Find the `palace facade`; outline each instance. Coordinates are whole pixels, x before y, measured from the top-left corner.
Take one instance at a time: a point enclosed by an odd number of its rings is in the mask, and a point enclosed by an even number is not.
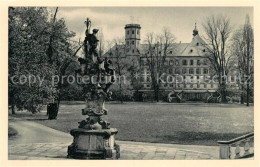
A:
[[[209,81],[214,74],[212,66],[207,57],[207,45],[205,41],[201,38],[197,29],[196,24],[191,37],[192,38],[190,43],[174,43],[169,46],[167,53],[166,60],[164,64],[165,69],[164,74],[166,79],[169,75],[167,83],[162,82],[160,85],[160,90],[166,92],[165,97],[166,95],[169,102],[174,101],[180,102],[183,101],[192,100],[196,101],[198,100],[207,101],[212,100],[213,96],[218,97],[217,91],[218,89],[218,83]],[[107,57],[111,57],[117,51],[119,47],[120,53],[125,53],[121,55],[126,59],[129,57],[135,57],[138,61],[142,72],[146,77],[141,78],[142,89],[137,92],[144,94],[149,94],[153,91],[152,88],[151,80],[149,77],[150,73],[146,55],[150,52],[146,49],[148,44],[141,44],[140,41],[141,26],[138,24],[127,24],[125,27],[125,45],[120,45],[114,46],[103,56]]]

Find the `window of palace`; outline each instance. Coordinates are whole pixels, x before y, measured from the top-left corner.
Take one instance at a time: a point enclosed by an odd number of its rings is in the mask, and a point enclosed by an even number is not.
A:
[[[173,87],[173,84],[168,85],[171,87]]]
[[[144,60],[141,60],[140,63],[141,65],[145,65]]]
[[[189,74],[194,74],[194,69],[192,68],[189,69]]]
[[[134,49],[132,49],[132,53],[134,53]]]
[[[127,32],[128,36],[129,34],[129,29]]]
[[[187,73],[187,69],[185,68],[182,69],[182,74],[186,74]]]
[[[129,45],[129,41],[127,41],[127,45]]]
[[[132,45],[134,45],[134,41],[132,41]]]
[[[134,30],[132,30],[132,34],[134,34]]]
[[[187,65],[187,60],[182,60],[182,65]]]
[[[173,74],[173,69],[170,68],[169,70],[169,74]]]
[[[180,69],[178,68],[175,69],[175,74],[180,74]]]
[[[139,34],[139,30],[137,30],[137,34]]]
[[[197,64],[199,67],[200,63],[200,60],[197,60]]]
[[[230,82],[234,82],[235,80],[235,76],[231,76],[230,80],[232,81]]]
[[[215,85],[211,84],[211,88],[215,87],[213,86]]]
[[[174,65],[174,61],[172,60],[170,60],[169,63],[169,65]]]
[[[186,88],[186,84],[184,84],[184,88]]]
[[[193,65],[193,60],[190,60],[190,65]]]
[[[151,86],[148,84],[145,86],[149,88]]]
[[[204,84],[204,88],[207,88],[207,84]]]
[[[190,84],[190,88],[193,88],[193,84]]]
[[[208,74],[208,69],[204,69],[203,72],[203,74]]]
[[[200,88],[200,84],[198,82],[197,87],[198,88]]]
[[[177,66],[179,65],[179,61],[177,59],[175,62],[176,67]]]
[[[148,76],[146,77],[146,81],[150,83],[151,82],[151,78],[152,77]]]
[[[203,65],[207,65],[207,60],[204,60],[203,63]]]
[[[201,79],[200,78],[200,76],[197,76],[197,80]]]
[[[196,70],[196,74],[200,74],[200,69],[198,67]]]
[[[143,76],[140,77],[140,82],[143,83],[145,82],[145,80]]]
[[[159,51],[159,54],[161,54],[161,51]]]

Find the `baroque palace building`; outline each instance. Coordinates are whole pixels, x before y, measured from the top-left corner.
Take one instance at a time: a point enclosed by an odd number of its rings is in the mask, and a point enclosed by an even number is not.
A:
[[[190,43],[174,43],[169,47],[168,52],[164,66],[167,67],[165,71],[165,76],[170,75],[174,77],[174,81],[166,83],[160,84],[160,89],[167,93],[164,95],[167,96],[169,101],[173,101],[175,100],[179,102],[182,101],[191,100],[198,101],[196,100],[208,101],[216,94],[218,87],[218,83],[209,82],[210,78],[214,75],[214,71],[207,57],[207,45],[205,41],[201,38],[197,29],[196,24],[192,34],[192,39]],[[122,47],[122,45],[113,46],[109,51],[104,54],[104,57],[111,57],[111,55],[116,54],[116,49],[120,48],[119,49],[122,54],[126,59],[130,57],[134,57],[138,59],[139,65],[144,75],[150,76],[147,61],[145,54],[150,54],[147,51],[147,44],[141,44],[140,41],[141,26],[138,24],[127,24],[125,27],[125,43]],[[152,90],[152,86],[149,77],[142,77],[141,79],[142,89],[138,91],[148,95]]]

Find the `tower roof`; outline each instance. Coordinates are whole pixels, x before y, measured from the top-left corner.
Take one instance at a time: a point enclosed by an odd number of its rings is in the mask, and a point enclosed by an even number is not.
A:
[[[141,29],[141,28],[140,24],[126,24],[125,26],[125,30],[127,28],[137,28]]]
[[[198,35],[198,31],[196,27],[196,21],[195,23],[195,27],[193,31],[193,36],[194,36]]]

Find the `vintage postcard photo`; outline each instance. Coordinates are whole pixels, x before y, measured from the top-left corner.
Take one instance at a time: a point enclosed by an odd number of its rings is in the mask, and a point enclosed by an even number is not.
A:
[[[8,149],[8,160],[60,160],[130,160],[234,160],[243,160],[254,161],[255,157],[254,131],[255,75],[254,65],[255,41],[255,33],[254,6],[97,6],[36,6],[8,5],[8,12]]]

